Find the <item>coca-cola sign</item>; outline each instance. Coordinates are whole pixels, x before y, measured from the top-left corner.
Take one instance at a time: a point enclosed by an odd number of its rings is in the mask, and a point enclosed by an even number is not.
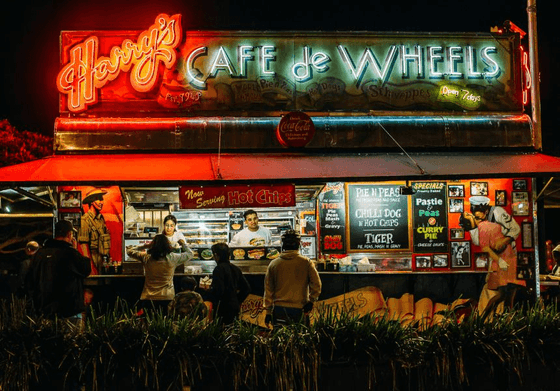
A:
[[[313,122],[309,116],[302,112],[290,112],[281,118],[276,130],[276,135],[279,142],[286,147],[305,147],[312,139],[315,132],[315,128]]]

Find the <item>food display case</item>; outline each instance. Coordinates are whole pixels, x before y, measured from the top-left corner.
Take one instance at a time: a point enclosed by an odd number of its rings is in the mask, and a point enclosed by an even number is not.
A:
[[[229,243],[235,234],[244,228],[243,219],[243,210],[235,210],[218,209],[209,211],[178,210],[171,212],[178,220],[177,229],[183,233],[189,246],[195,253],[198,260],[209,260],[213,257],[210,249],[213,244],[221,242]],[[268,228],[272,234],[272,246],[257,251],[251,247],[243,250],[243,256],[239,255],[240,251],[235,254],[231,251],[231,259],[244,259],[248,260],[271,259],[280,248],[281,234],[285,229],[294,228],[296,214],[294,209],[268,209],[256,210],[259,216],[259,225]]]

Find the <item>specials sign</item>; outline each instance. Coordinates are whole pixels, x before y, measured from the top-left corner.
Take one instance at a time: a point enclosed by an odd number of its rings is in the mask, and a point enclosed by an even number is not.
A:
[[[179,190],[180,209],[234,208],[263,207],[288,207],[295,206],[295,187],[292,183],[285,185],[245,185],[211,186],[181,186]]]
[[[414,252],[418,253],[441,252],[447,252],[449,247],[448,238],[447,203],[446,195],[447,187],[445,182],[413,182],[412,187],[416,193],[412,196],[413,232]]]
[[[493,35],[489,33],[443,33],[417,34],[413,33],[315,32],[296,34],[285,32],[198,31],[182,32],[180,15],[160,14],[145,31],[64,31],[61,35],[61,69],[57,78],[58,89],[61,94],[61,111],[76,113],[86,111],[122,111],[154,113],[163,111],[208,112],[223,112],[243,110],[282,111],[311,111],[418,110],[521,111],[523,85],[518,35]]]

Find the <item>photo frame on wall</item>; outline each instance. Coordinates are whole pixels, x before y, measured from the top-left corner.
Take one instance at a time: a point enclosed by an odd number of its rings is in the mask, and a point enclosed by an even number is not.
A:
[[[431,257],[430,256],[420,255],[416,255],[415,258],[415,265],[416,269],[428,269],[432,267]]]
[[[486,270],[488,269],[490,260],[489,255],[487,252],[478,252],[474,254],[475,264],[475,268],[483,270],[482,269]]]
[[[527,190],[527,181],[524,179],[513,179],[513,185],[512,183],[513,190]]]
[[[470,242],[466,241],[455,241],[451,243],[451,268],[471,268],[471,255]]]
[[[530,208],[529,201],[529,193],[524,191],[512,191],[511,198],[512,211],[512,215],[517,216],[528,216]]]
[[[433,257],[433,267],[436,268],[447,268],[449,265],[449,255],[447,254],[434,254]]]
[[[464,200],[461,198],[449,198],[449,213],[462,213],[463,211],[464,204]]]
[[[82,202],[81,191],[76,191],[61,191],[59,194],[59,208],[79,208],[82,206]]]
[[[464,189],[464,185],[448,185],[448,196],[451,197],[463,197],[465,196]]]
[[[464,239],[464,229],[462,228],[451,228],[450,231],[450,238],[453,240]]]
[[[470,182],[470,186],[471,188],[470,190],[471,196],[487,196],[488,194],[488,183],[486,182]]]
[[[495,205],[498,206],[506,206],[507,204],[507,191],[505,190],[496,190],[495,193]]]
[[[525,249],[532,249],[533,247],[533,224],[529,222],[523,222],[522,225],[522,230],[521,234],[522,238],[522,248]]]
[[[64,212],[59,214],[61,220],[66,220],[71,222],[73,226],[76,230],[79,230],[81,226],[81,213],[77,212],[78,213],[72,212]]]

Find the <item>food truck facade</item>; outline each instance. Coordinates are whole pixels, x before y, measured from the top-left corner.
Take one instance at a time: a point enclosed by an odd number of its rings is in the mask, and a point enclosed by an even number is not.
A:
[[[56,217],[72,220],[82,235],[83,252],[98,253],[94,279],[118,285],[117,277],[141,275],[141,267],[124,255],[125,246],[142,243],[163,230],[163,218],[171,213],[198,256],[183,272],[204,275],[213,270],[208,249],[215,242],[228,242],[244,226],[243,210],[256,209],[262,225],[272,230],[273,243],[258,250],[250,248],[232,249],[232,258],[251,276],[254,289],[259,293],[267,263],[280,252],[280,234],[290,227],[302,233],[302,252],[316,261],[323,278],[325,299],[366,286],[377,286],[388,298],[411,294],[444,302],[479,295],[491,261],[459,217],[471,210],[471,202],[486,201],[492,209],[516,224],[510,231],[517,254],[516,276],[538,295],[537,179],[560,172],[558,159],[539,153],[530,117],[525,114],[529,79],[519,34],[463,33],[426,33],[182,31],[181,16],[160,14],[145,31],[64,31],[61,35],[61,68],[56,81],[60,96],[60,115],[55,124],[55,156],[0,170],[0,181],[13,185],[34,184],[57,186]],[[87,215],[97,216],[93,201],[101,199],[105,230],[92,240]]]

